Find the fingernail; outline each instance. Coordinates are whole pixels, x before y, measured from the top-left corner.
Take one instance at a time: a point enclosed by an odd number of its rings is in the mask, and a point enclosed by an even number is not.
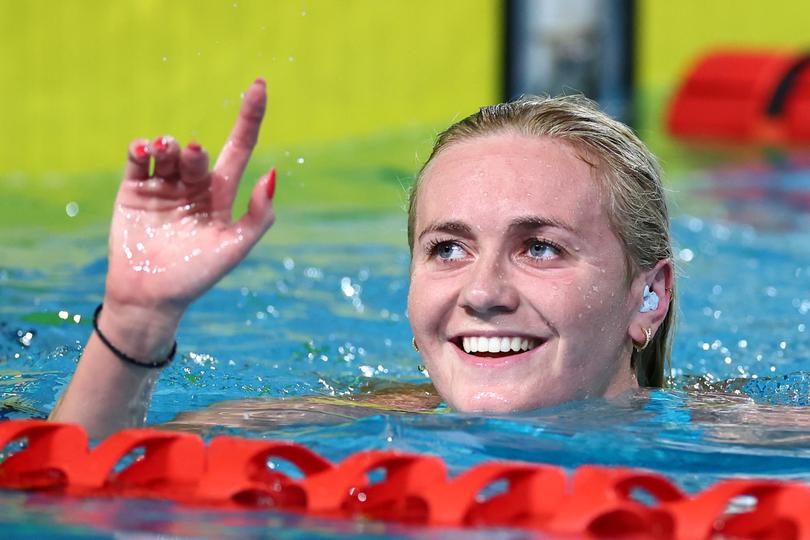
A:
[[[254,84],[259,84],[264,86],[266,83],[264,78],[260,77],[254,81]]]
[[[149,152],[147,144],[143,143],[140,143],[135,146],[133,151],[136,158],[143,158],[147,156]]]
[[[202,149],[201,145],[195,142],[191,142],[187,144],[187,149],[196,152],[200,152]]]
[[[272,199],[274,195],[276,183],[276,170],[274,166],[270,171],[268,177],[267,187],[267,191],[266,191],[268,199]]]
[[[166,137],[160,137],[154,141],[153,145],[156,151],[161,152],[165,150],[168,146],[168,142]]]

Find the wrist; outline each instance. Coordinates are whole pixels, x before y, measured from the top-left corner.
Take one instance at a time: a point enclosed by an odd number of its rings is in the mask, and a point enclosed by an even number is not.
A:
[[[106,298],[96,321],[99,330],[114,348],[125,355],[137,360],[138,364],[148,365],[165,361],[175,348],[177,328],[184,309],[148,307],[122,304]]]

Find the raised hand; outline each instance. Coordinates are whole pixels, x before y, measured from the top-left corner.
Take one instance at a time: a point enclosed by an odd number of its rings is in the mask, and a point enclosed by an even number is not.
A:
[[[93,437],[102,437],[116,430],[143,423],[159,370],[145,367],[153,363],[164,364],[173,346],[180,318],[187,307],[241,261],[274,221],[272,198],[275,187],[274,170],[259,180],[253,190],[247,212],[235,222],[231,218],[232,206],[240,180],[256,142],[265,107],[266,95],[264,80],[257,80],[247,91],[234,127],[213,169],[209,173],[207,153],[199,146],[193,143],[182,149],[172,137],[161,137],[152,141],[136,141],[131,144],[124,178],[116,199],[110,234],[109,264],[103,308],[98,325],[110,343],[132,360],[126,362],[94,333],[90,337],[68,388],[50,415],[53,420],[80,423]],[[154,159],[154,172],[150,175],[150,159]]]
[[[124,178],[116,199],[110,234],[109,263],[105,296],[105,309],[135,308],[165,311],[167,315],[178,314],[240,262],[274,221],[271,200],[275,186],[274,170],[259,180],[253,191],[247,212],[236,222],[232,221],[232,206],[242,176],[256,142],[264,113],[266,96],[264,82],[258,79],[246,92],[237,121],[213,169],[209,172],[207,152],[194,142],[182,149],[172,137],[160,137],[151,142],[138,140],[131,143]],[[150,158],[154,158],[154,172],[150,176]]]

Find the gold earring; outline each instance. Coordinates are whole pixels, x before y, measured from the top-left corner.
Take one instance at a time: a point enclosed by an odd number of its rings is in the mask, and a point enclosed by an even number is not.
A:
[[[646,348],[650,343],[652,339],[652,329],[649,327],[645,327],[647,328],[642,327],[645,335],[645,341],[642,346],[637,345],[634,341],[634,347],[637,352],[640,352],[646,349]]]
[[[415,337],[413,337],[412,340],[412,345],[413,349],[417,352],[419,352],[419,349],[415,339]]]

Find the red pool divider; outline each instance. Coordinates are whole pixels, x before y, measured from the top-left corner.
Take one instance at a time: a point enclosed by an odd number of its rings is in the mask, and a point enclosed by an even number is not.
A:
[[[810,56],[793,52],[771,51],[716,50],[708,52],[698,59],[687,74],[670,103],[667,125],[668,131],[676,137],[695,139],[792,145],[810,144],[810,69]]]
[[[192,505],[280,510],[334,518],[362,518],[429,526],[470,527],[509,527],[590,539],[610,538],[704,540],[718,537],[765,540],[810,540],[810,486],[795,482],[735,479],[723,481],[694,495],[687,495],[662,475],[638,469],[582,466],[569,475],[561,468],[549,465],[502,461],[479,464],[451,479],[443,461],[435,456],[386,451],[359,451],[336,465],[297,443],[217,436],[207,445],[196,435],[151,429],[128,429],[112,435],[90,450],[85,432],[77,425],[51,423],[39,420],[0,421],[0,447],[7,456],[0,464],[0,488],[70,495],[164,499]],[[268,466],[268,460],[294,465],[301,473],[294,477]],[[730,504],[743,495],[754,498],[754,506],[730,512]]]

